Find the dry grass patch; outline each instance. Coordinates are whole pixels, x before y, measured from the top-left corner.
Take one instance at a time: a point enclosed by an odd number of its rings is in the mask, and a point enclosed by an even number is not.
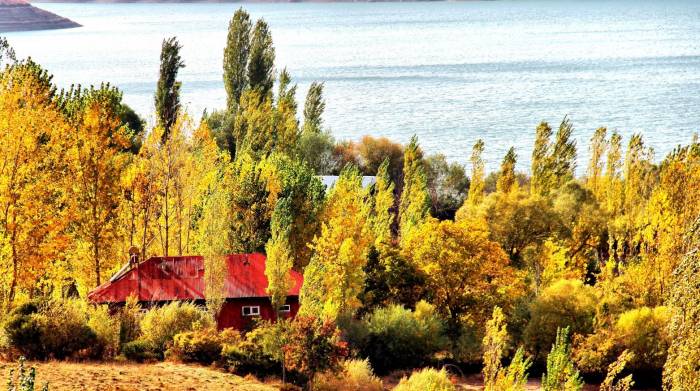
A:
[[[278,389],[272,385],[265,384],[253,378],[243,378],[214,369],[200,366],[165,362],[152,364],[112,363],[78,363],[56,362],[31,362],[26,365],[37,367],[37,385],[49,381],[51,391],[67,390],[118,391],[195,390],[212,390],[269,391]],[[0,362],[0,372],[4,381],[10,369],[16,367],[14,363]]]

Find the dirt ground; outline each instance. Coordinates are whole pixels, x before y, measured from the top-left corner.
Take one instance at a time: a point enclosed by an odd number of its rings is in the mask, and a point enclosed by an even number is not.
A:
[[[203,391],[239,390],[244,391],[269,391],[279,389],[273,385],[262,383],[256,379],[248,377],[244,378],[226,373],[219,370],[200,366],[171,363],[140,364],[124,363],[77,363],[55,362],[31,362],[26,366],[34,366],[37,370],[37,384],[42,385],[48,380],[51,391],[71,390],[100,391],[154,391],[159,390],[176,391],[188,391],[192,390]],[[10,369],[17,365],[0,362],[0,378],[4,384]]]
[[[459,390],[479,391],[483,389],[483,377],[479,374],[472,374],[461,377],[454,377],[453,380],[456,384]],[[385,388],[386,389],[390,389],[400,382],[401,377],[410,376],[410,372],[403,372],[399,371],[382,378]],[[540,380],[529,380],[526,389],[529,391],[533,391],[540,390]],[[584,391],[598,391],[599,387],[595,385],[584,385]]]

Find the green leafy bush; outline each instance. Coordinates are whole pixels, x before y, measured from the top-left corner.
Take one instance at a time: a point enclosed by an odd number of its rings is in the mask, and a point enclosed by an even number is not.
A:
[[[103,351],[103,346],[99,343],[97,334],[88,324],[89,319],[87,306],[84,302],[76,300],[53,300],[40,305],[31,303],[20,306],[10,314],[4,324],[7,343],[26,357],[36,359],[54,358],[58,359],[88,357],[99,357]]]
[[[367,356],[378,373],[385,373],[391,369],[416,367],[429,361],[433,354],[446,346],[446,340],[444,336],[444,325],[440,318],[435,314],[434,307],[425,302],[419,302],[416,306],[416,310],[412,311],[399,305],[393,305],[377,309],[365,319],[365,326],[367,330],[367,337],[361,348],[362,355]]]
[[[457,389],[450,379],[447,372],[444,369],[439,371],[431,368],[427,368],[418,372],[414,372],[409,378],[403,378],[393,391],[456,391]]]
[[[542,359],[554,342],[559,328],[568,327],[572,335],[579,334],[590,334],[593,330],[593,321],[595,313],[596,299],[594,288],[576,280],[559,280],[544,290],[531,306],[531,318],[526,328],[524,336],[526,345],[535,355],[537,359]]]
[[[168,356],[184,362],[194,362],[206,364],[210,364],[221,359],[222,349],[224,344],[234,344],[242,339],[237,331],[228,328],[220,333],[214,328],[208,328],[203,330],[191,331],[178,334],[174,337],[173,345],[168,351]]]
[[[157,359],[158,357],[150,343],[144,340],[135,340],[122,345],[121,348],[121,352],[124,357],[129,360],[139,362],[149,361]]]
[[[214,323],[212,316],[206,310],[202,309],[191,303],[173,302],[164,306],[151,309],[143,316],[140,325],[142,335],[141,339],[149,343],[152,347],[154,352],[162,356],[173,340],[174,336],[180,333],[190,331],[213,327]]]
[[[327,372],[316,376],[311,388],[314,391],[380,391],[384,390],[382,381],[377,377],[374,374],[368,360],[348,360],[342,363],[342,368],[338,373],[332,372]]]
[[[96,338],[96,345],[92,348],[94,353],[93,357],[110,358],[115,357],[118,352],[120,344],[120,323],[118,318],[111,316],[107,306],[88,307],[88,315],[89,317],[87,325],[94,331]]]
[[[246,334],[244,338],[228,338],[224,341],[221,354],[224,365],[232,371],[241,374],[245,374],[266,375],[277,371],[282,360],[281,353],[281,348],[284,340],[277,329],[275,324],[264,322],[254,329]]]
[[[140,335],[140,324],[142,316],[141,309],[135,296],[129,296],[123,308],[119,312],[119,341],[120,345],[136,340]]]

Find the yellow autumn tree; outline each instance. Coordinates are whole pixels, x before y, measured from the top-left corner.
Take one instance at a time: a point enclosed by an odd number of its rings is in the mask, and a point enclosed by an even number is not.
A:
[[[68,193],[65,182],[67,145],[69,129],[63,116],[55,105],[49,75],[30,59],[6,68],[0,75],[0,244],[0,299],[5,308],[11,308],[19,296],[28,293],[45,273],[48,261],[60,256],[68,244],[64,231],[66,223],[66,208]]]
[[[363,288],[365,276],[364,269],[367,259],[367,253],[373,239],[368,219],[369,212],[368,191],[362,187],[362,177],[358,169],[349,165],[343,171],[338,180],[330,191],[321,218],[322,224],[320,236],[316,237],[311,244],[313,252],[310,262],[304,272],[304,282],[300,297],[302,314],[335,319],[342,315],[352,314],[361,304],[358,297]]]
[[[432,301],[447,318],[454,333],[463,318],[481,325],[485,324],[489,316],[490,309],[497,305],[508,309],[512,299],[518,290],[518,282],[515,271],[510,267],[508,256],[497,243],[489,239],[489,232],[486,222],[478,218],[464,220],[459,222],[448,221],[439,221],[433,218],[429,218],[408,237],[402,250],[404,256],[411,260],[425,275],[427,287],[432,295]]]
[[[123,126],[118,114],[121,106],[121,92],[104,84],[100,89],[91,88],[86,90],[74,89],[66,96],[64,104],[73,129],[71,133],[70,163],[73,189],[71,200],[72,209],[71,228],[75,241],[75,250],[72,255],[74,262],[81,265],[74,270],[79,289],[84,293],[102,283],[112,269],[119,266],[118,243],[121,242],[118,216],[122,199],[121,178],[125,171],[128,162],[127,151],[131,146],[131,134],[127,127]]]

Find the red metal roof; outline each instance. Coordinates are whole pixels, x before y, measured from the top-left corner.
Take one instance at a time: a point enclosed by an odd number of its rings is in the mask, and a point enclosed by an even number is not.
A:
[[[176,257],[153,257],[116,275],[108,282],[98,287],[88,294],[88,299],[95,303],[116,303],[125,302],[130,295],[135,295],[141,301],[204,300],[204,264],[202,256],[178,256]],[[267,297],[266,290],[268,283],[265,273],[265,255],[256,253],[254,254],[236,254],[226,256],[228,271],[225,281],[225,298],[240,298]],[[293,285],[289,292],[289,296],[298,296],[303,280],[301,273],[291,271]]]

